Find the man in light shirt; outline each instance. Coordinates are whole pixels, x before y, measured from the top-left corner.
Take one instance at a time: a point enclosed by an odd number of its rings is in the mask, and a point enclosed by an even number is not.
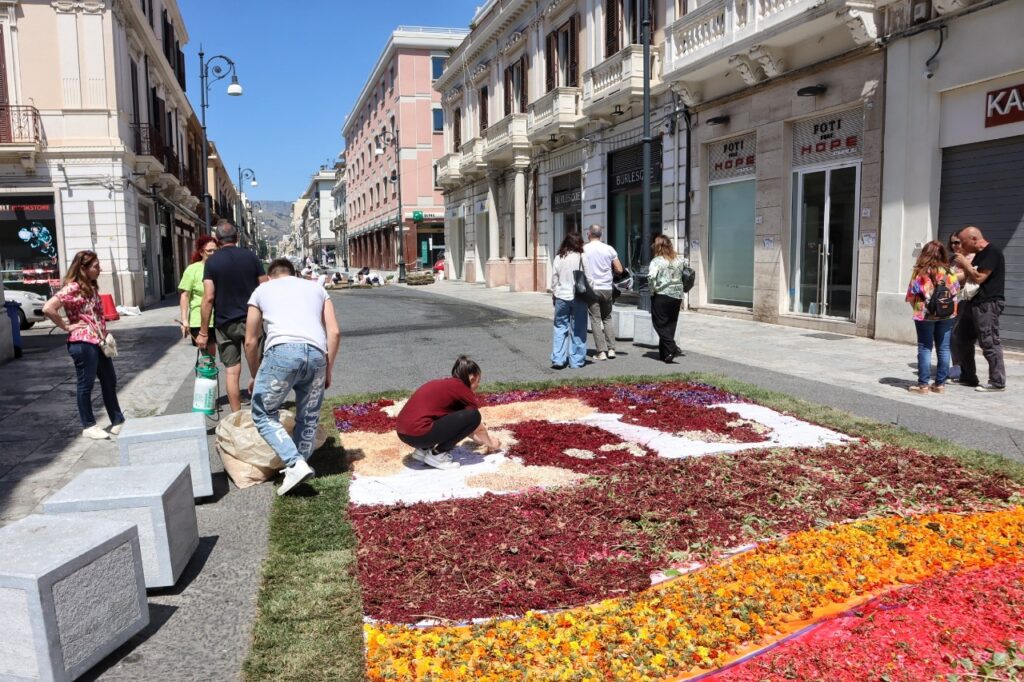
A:
[[[253,379],[250,386],[253,419],[260,433],[286,466],[284,481],[277,492],[281,496],[315,474],[306,461],[312,453],[325,389],[329,387],[340,340],[340,335],[332,303],[325,289],[315,282],[296,277],[294,265],[288,259],[277,259],[270,264],[269,281],[257,288],[249,298],[245,334],[245,353]],[[279,420],[279,409],[293,389],[296,401],[296,418],[291,437]],[[267,327],[264,355],[260,357],[259,344],[264,321]]]
[[[616,357],[615,345],[616,329],[612,315],[613,303],[613,274],[623,273],[623,267],[614,248],[602,241],[603,227],[594,223],[588,229],[589,242],[584,246],[584,254],[586,271],[592,282],[592,287],[598,299],[589,305],[589,313],[596,346],[598,361]]]

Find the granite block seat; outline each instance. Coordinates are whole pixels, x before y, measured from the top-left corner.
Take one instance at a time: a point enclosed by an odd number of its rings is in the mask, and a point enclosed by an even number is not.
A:
[[[0,529],[0,639],[0,680],[69,681],[77,678],[148,625],[149,617],[137,529],[133,523],[46,515],[31,515]]]
[[[170,587],[175,584],[198,545],[198,529],[188,464],[180,463],[88,469],[42,503],[45,514],[73,514],[81,518],[123,520],[137,524],[146,588]]]
[[[213,495],[213,487],[205,416],[200,413],[186,413],[127,420],[117,440],[120,454],[120,465],[141,465],[180,462],[189,465],[194,498]]]
[[[659,342],[659,337],[654,329],[650,313],[642,310],[638,310],[634,312],[633,321],[633,341],[634,345],[645,345],[658,347]]]
[[[616,338],[622,340],[632,340],[634,337],[634,317],[637,311],[635,308],[619,308],[617,307],[612,309],[612,314],[616,330]]]

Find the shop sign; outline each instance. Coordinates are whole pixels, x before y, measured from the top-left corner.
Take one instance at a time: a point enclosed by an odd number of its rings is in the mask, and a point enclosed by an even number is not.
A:
[[[580,187],[569,189],[552,193],[552,211],[558,213],[571,213],[580,211],[581,207],[582,191]]]
[[[709,179],[711,182],[731,179],[753,175],[756,170],[756,133],[749,134],[709,144],[710,158],[710,168]]]
[[[1024,83],[988,92],[986,96],[985,126],[986,128],[1024,121]]]
[[[461,203],[456,205],[450,206],[446,209],[445,217],[451,219],[456,219],[462,216],[462,207]]]
[[[801,166],[860,157],[862,153],[863,135],[863,109],[859,107],[852,110],[801,122],[794,124],[793,147],[793,166]]]
[[[609,171],[610,191],[615,192],[639,186],[643,183],[644,177],[642,162],[642,145],[636,145],[631,147],[611,153],[609,157]],[[651,148],[652,186],[661,184],[662,169],[662,146],[660,138],[652,141]]]
[[[59,286],[59,268],[53,195],[35,195],[15,196],[0,196],[0,271],[5,285],[15,289],[29,290],[48,296],[52,286]]]

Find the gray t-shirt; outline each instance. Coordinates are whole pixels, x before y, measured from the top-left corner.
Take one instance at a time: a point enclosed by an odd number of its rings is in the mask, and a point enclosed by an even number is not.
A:
[[[288,276],[273,279],[257,287],[248,301],[248,305],[257,307],[262,313],[266,328],[265,349],[284,343],[304,343],[314,346],[327,353],[326,333],[323,320],[324,303],[329,299],[327,292],[314,281]]]

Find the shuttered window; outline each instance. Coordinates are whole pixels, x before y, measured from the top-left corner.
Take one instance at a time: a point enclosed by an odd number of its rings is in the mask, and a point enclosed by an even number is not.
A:
[[[453,152],[457,152],[460,151],[462,140],[462,115],[461,108],[456,108],[453,113],[452,130]]]
[[[6,72],[6,63],[5,48],[2,34],[0,34],[0,142],[4,143],[8,143],[12,141],[12,136],[11,113],[9,107],[7,75]]]
[[[504,70],[504,115],[508,116],[512,113],[526,113],[528,90],[527,71],[528,65],[527,58],[524,54],[515,62]]]
[[[546,91],[550,91],[556,87],[579,87],[579,15],[575,14],[558,29],[548,34],[546,42],[545,56],[546,66]]]
[[[605,26],[605,56],[607,59],[619,51],[621,15],[620,6],[621,0],[605,0],[604,8]]]
[[[968,225],[978,226],[988,241],[1003,250],[1006,266],[1005,289],[1005,309],[1000,321],[1000,338],[1004,346],[1024,351],[1024,136],[943,149],[939,218],[939,238],[946,244],[950,235]]]
[[[480,132],[482,135],[489,125],[489,94],[488,87],[485,86],[479,89],[479,116]]]

